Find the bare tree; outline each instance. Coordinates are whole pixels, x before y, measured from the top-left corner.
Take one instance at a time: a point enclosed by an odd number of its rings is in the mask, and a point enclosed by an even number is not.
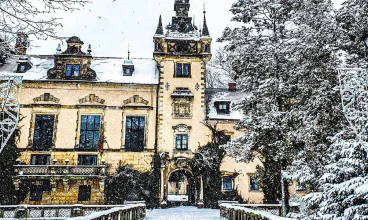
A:
[[[54,17],[57,11],[72,11],[77,10],[81,7],[90,2],[89,0],[0,0],[0,31],[2,50],[15,40],[17,38],[17,34],[20,32],[27,36],[32,36],[37,39],[58,38],[56,34],[55,27],[62,26],[61,19]]]

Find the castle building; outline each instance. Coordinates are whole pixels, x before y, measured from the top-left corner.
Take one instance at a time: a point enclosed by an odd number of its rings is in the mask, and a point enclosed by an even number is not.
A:
[[[27,181],[32,184],[31,191],[23,203],[30,204],[104,204],[104,181],[107,174],[113,174],[121,161],[140,171],[150,171],[153,154],[157,151],[161,158],[160,199],[163,204],[174,198],[172,194],[187,194],[186,200],[193,205],[203,201],[203,183],[198,191],[194,186],[190,160],[194,159],[199,147],[205,145],[212,140],[212,133],[203,122],[214,125],[220,130],[225,131],[224,143],[239,136],[245,131],[234,130],[234,125],[242,118],[243,112],[232,109],[231,105],[245,95],[236,89],[236,84],[230,83],[228,89],[206,89],[206,67],[211,58],[211,37],[204,12],[203,30],[198,30],[189,14],[190,4],[189,0],[176,0],[174,4],[175,12],[165,34],[160,15],[156,32],[153,38],[154,48],[153,59],[129,59],[91,57],[92,48],[90,44],[86,53],[82,49],[84,42],[74,35],[67,40],[67,50],[61,51],[60,44],[53,56],[17,56],[0,67],[1,74],[19,73],[24,76],[21,100],[21,114],[24,118],[20,121],[21,133],[18,147],[21,152],[15,180],[16,184]],[[223,191],[236,189],[245,200],[261,203],[263,196],[253,176],[258,160],[248,164],[240,163],[229,157],[225,157],[221,170],[223,177]]]

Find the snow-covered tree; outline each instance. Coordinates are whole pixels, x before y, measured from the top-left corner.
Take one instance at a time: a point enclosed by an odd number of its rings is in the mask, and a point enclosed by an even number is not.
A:
[[[368,43],[368,2],[364,0],[347,0],[342,3],[342,7],[338,10],[337,15],[337,22],[341,31],[340,34],[341,41],[340,45],[342,50],[346,52],[346,63],[356,67],[359,63],[368,62],[368,51],[366,48],[365,43]]]
[[[57,36],[55,28],[62,25],[60,18],[55,17],[55,13],[58,11],[72,11],[77,10],[82,6],[91,1],[88,0],[60,0],[56,1],[34,0],[2,0],[0,3],[0,10],[1,14],[0,25],[1,32],[0,37],[0,51],[4,52],[9,43],[13,43],[17,37],[17,33],[21,33],[33,38],[40,39],[46,39],[50,37],[55,38]]]
[[[300,1],[282,0],[239,0],[230,8],[234,15],[233,20],[244,24],[234,29],[226,28],[220,40],[228,43],[225,48],[229,55],[234,76],[241,88],[249,94],[236,106],[243,109],[245,113],[245,118],[240,126],[248,128],[245,134],[231,143],[227,147],[227,153],[242,161],[249,161],[258,156],[262,162],[271,161],[280,165],[280,171],[295,160],[306,162],[309,157],[313,159],[311,163],[321,164],[317,158],[312,158],[316,147],[325,149],[329,145],[328,137],[336,133],[341,126],[342,117],[339,110],[339,91],[335,89],[338,85],[336,68],[337,62],[336,29],[334,25],[333,9],[329,0],[304,0]],[[318,166],[312,166],[310,173],[318,176],[320,172]],[[316,178],[310,178],[312,185],[318,187]],[[276,174],[269,173],[269,178]],[[265,199],[270,196],[265,194]]]
[[[358,139],[352,132],[342,131],[332,138],[332,143],[328,149],[324,158],[321,158],[325,163],[323,175],[319,179],[321,185],[319,190],[308,194],[302,198],[304,206],[303,213],[306,218],[325,219],[364,219],[368,218],[368,143]]]

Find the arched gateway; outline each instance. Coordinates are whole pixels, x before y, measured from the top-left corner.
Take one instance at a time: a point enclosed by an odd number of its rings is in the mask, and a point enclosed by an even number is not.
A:
[[[161,194],[160,198],[162,207],[170,206],[181,205],[197,205],[201,207],[203,206],[203,185],[201,177],[196,177],[193,175],[191,166],[192,162],[190,158],[179,157],[170,159],[169,155],[166,153],[162,153],[161,156]]]

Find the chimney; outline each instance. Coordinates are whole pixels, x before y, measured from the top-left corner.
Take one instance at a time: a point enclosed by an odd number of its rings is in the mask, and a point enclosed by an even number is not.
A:
[[[237,83],[228,83],[228,90],[231,91],[237,91],[236,84]]]
[[[26,55],[26,53],[28,45],[28,35],[24,33],[20,32],[18,32],[15,46],[15,53],[18,55]]]

